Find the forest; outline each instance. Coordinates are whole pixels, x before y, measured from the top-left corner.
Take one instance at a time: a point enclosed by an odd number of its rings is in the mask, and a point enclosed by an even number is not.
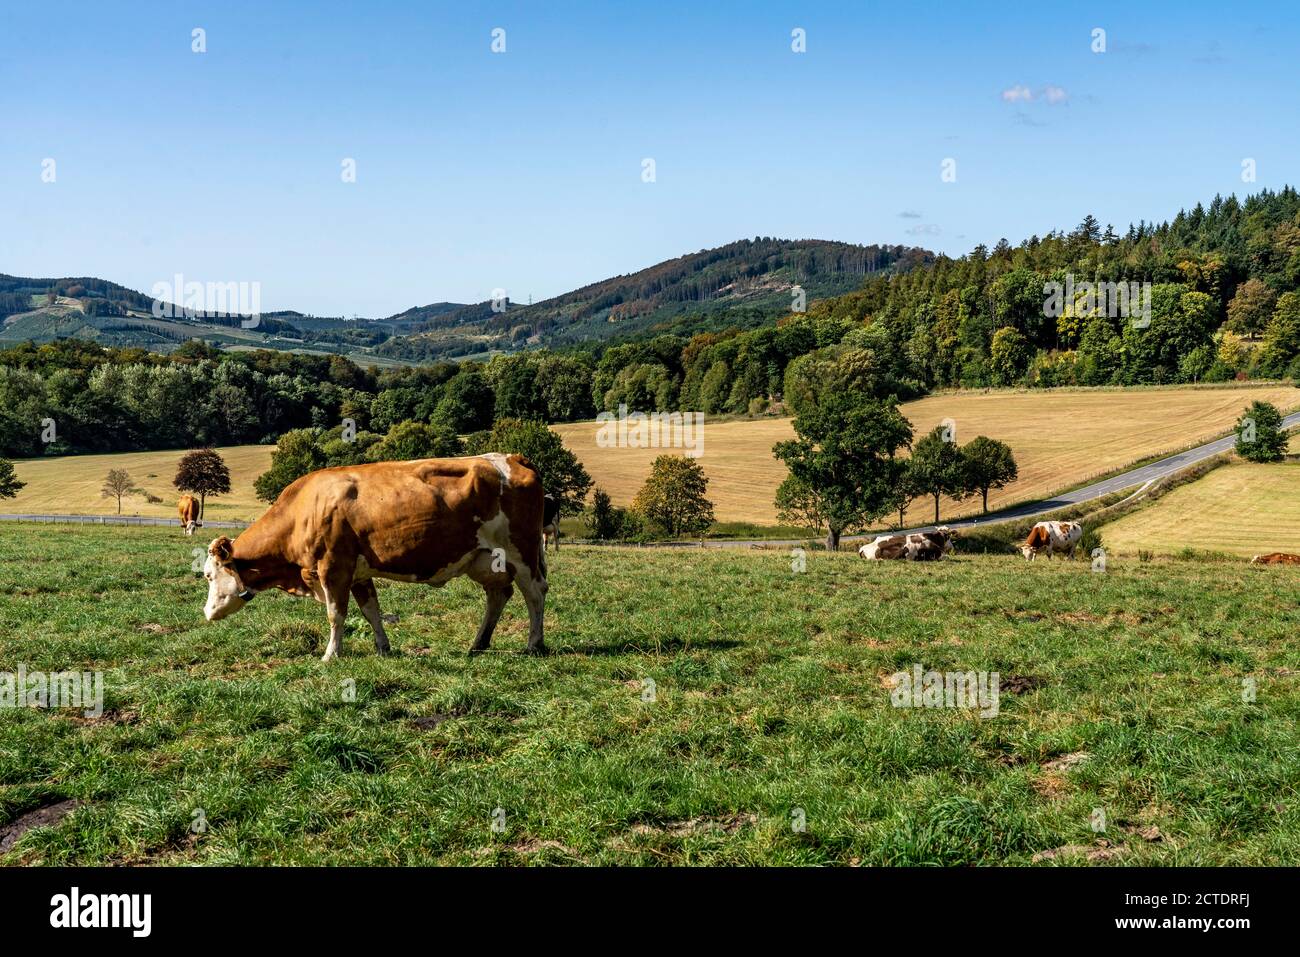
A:
[[[465,434],[489,429],[497,419],[575,421],[621,405],[644,411],[692,410],[713,414],[797,413],[829,390],[908,399],[937,388],[1031,387],[1160,384],[1300,377],[1300,195],[1291,187],[1246,198],[1219,197],[1161,224],[1137,223],[1121,234],[1088,215],[1075,229],[928,261],[905,270],[871,274],[851,293],[809,302],[806,310],[752,327],[756,316],[742,311],[732,327],[722,311],[692,329],[496,355],[486,361],[445,362],[382,371],[359,366],[344,357],[269,351],[225,352],[194,340],[165,355],[68,339],[44,345],[22,343],[0,351],[0,454],[12,457],[272,442],[292,428],[337,428],[344,418],[377,435],[406,420],[422,421]],[[1087,281],[1151,284],[1148,323],[1067,302],[1056,316],[1045,304],[1050,283],[1080,289]]]

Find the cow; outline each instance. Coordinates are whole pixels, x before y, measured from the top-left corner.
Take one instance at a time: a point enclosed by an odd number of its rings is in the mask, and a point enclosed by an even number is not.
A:
[[[1039,552],[1045,552],[1050,560],[1055,552],[1062,552],[1073,560],[1076,547],[1083,534],[1083,526],[1076,522],[1039,522],[1033,526],[1025,542],[1020,549],[1023,556],[1028,560],[1033,560]]]
[[[548,589],[545,555],[542,548],[543,492],[539,474],[523,456],[491,453],[474,457],[384,462],[322,469],[297,479],[282,492],[274,504],[233,541],[223,536],[212,541],[203,572],[210,587],[204,613],[207,621],[217,622],[242,609],[261,592],[273,588],[323,602],[328,614],[331,635],[322,660],[329,661],[340,655],[350,592],[373,630],[377,653],[389,651],[374,578],[440,585],[466,574],[486,591],[486,612],[469,654],[486,651],[501,612],[517,583],[527,606],[530,621],[527,654],[546,654],[543,638],[544,599]]]
[[[1300,555],[1286,553],[1276,552],[1263,555],[1258,555],[1251,559],[1251,564],[1272,565],[1300,565]]]
[[[196,527],[200,525],[199,518],[200,514],[198,501],[192,495],[184,495],[179,499],[178,508],[180,522],[187,536],[192,536]]]
[[[887,535],[878,536],[873,542],[861,546],[858,551],[861,557],[872,560],[896,560],[927,561],[938,560],[951,551],[957,534],[947,526],[942,526],[933,532]]]
[[[545,494],[544,499],[543,522],[542,532],[543,536],[543,549],[549,542],[553,541],[555,550],[559,551],[559,537],[558,522],[560,506],[558,500],[550,494]]]

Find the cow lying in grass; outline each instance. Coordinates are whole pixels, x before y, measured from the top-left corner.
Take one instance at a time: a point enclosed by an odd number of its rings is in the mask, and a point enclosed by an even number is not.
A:
[[[1050,560],[1054,553],[1061,552],[1073,560],[1076,547],[1081,539],[1083,532],[1082,525],[1076,522],[1040,522],[1035,524],[1026,541],[1020,548],[1025,559],[1032,560],[1041,552],[1045,552]]]
[[[951,551],[957,534],[945,525],[933,532],[887,535],[878,536],[875,540],[860,547],[858,551],[861,557],[871,560],[894,560],[927,561],[938,560]]]
[[[1292,554],[1276,552],[1264,555],[1259,555],[1252,558],[1251,563],[1258,564],[1300,565],[1300,556]]]
[[[328,661],[340,654],[350,592],[374,631],[376,651],[389,651],[374,578],[439,585],[464,574],[481,584],[487,595],[486,613],[470,653],[486,650],[502,610],[517,583],[527,604],[530,621],[528,653],[543,653],[543,604],[548,586],[542,539],[543,491],[538,474],[523,456],[492,453],[477,457],[388,462],[330,468],[311,473],[288,485],[268,511],[233,541],[223,536],[211,543],[204,573],[210,587],[204,616],[216,622],[241,609],[261,591],[275,587],[294,595],[314,597],[327,606],[331,635],[323,660]]]

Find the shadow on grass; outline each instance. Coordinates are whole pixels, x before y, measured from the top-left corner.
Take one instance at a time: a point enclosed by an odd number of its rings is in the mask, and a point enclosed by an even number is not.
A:
[[[555,648],[551,650],[551,655],[612,656],[624,655],[669,654],[683,651],[698,650],[711,650],[720,651],[738,647],[742,645],[741,641],[730,639],[710,639],[695,641],[687,641],[676,637],[660,640],[623,640],[608,644],[585,643]]]

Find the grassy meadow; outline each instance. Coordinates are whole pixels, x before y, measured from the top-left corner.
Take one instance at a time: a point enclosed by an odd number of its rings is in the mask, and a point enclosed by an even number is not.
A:
[[[1176,554],[1188,548],[1244,557],[1279,551],[1300,554],[1300,460],[1266,464],[1238,462],[1216,469],[1198,480],[1174,489],[1148,507],[1135,511],[1102,528],[1101,536],[1107,550],[1131,555],[1143,550],[1161,554]]]
[[[507,607],[490,655],[465,656],[482,611],[481,590],[462,578],[444,589],[380,584],[396,655],[378,659],[368,629],[354,612],[343,659],[322,666],[325,611],[315,603],[270,593],[222,624],[203,623],[204,584],[191,572],[191,541],[168,529],[0,526],[0,670],[103,670],[108,710],[97,719],[66,711],[0,709],[0,852],[0,864],[547,864],[1126,865],[1300,864],[1300,625],[1295,569],[1113,560],[1101,575],[1087,563],[960,555],[936,564],[868,563],[851,554],[810,553],[800,574],[785,550],[567,548],[552,560],[546,659],[523,657],[527,617],[517,595]],[[984,720],[967,710],[892,708],[889,676],[912,667],[1000,672],[1000,713]],[[40,826],[16,835],[11,826],[27,813],[67,802]],[[1243,702],[1243,678],[1255,679],[1256,700]],[[1106,830],[1090,825],[1100,807]]]
[[[122,500],[122,514],[175,518],[180,493],[171,485],[179,462],[186,449],[149,452],[100,454],[21,460],[14,462],[17,478],[28,485],[13,499],[0,500],[0,512],[13,513],[115,515],[118,503],[100,495],[106,473],[111,469],[126,469],[142,489],[163,499],[161,503],[151,504],[142,496],[127,496]],[[256,499],[253,486],[256,477],[269,468],[273,445],[253,445],[218,448],[231,473],[231,494],[209,498],[206,505],[208,519],[250,521],[266,510],[266,504]]]
[[[1019,463],[1019,480],[989,496],[990,510],[1041,497],[1149,457],[1185,448],[1224,434],[1253,400],[1270,401],[1287,412],[1300,405],[1300,390],[1289,386],[1245,387],[1211,388],[1177,387],[1123,390],[1077,389],[945,393],[904,404],[901,408],[920,437],[948,417],[955,422],[957,441],[964,443],[981,434],[1009,443]],[[772,445],[794,435],[789,418],[706,422],[701,464],[710,479],[709,494],[719,521],[776,523],[774,494],[786,474],[784,465],[771,456]],[[554,425],[596,481],[620,505],[629,505],[662,449],[600,448],[596,443],[597,422]],[[942,502],[942,516],[952,519],[980,511],[977,498],[960,503]],[[933,518],[933,502],[917,501],[907,515],[909,523],[927,523]]]

